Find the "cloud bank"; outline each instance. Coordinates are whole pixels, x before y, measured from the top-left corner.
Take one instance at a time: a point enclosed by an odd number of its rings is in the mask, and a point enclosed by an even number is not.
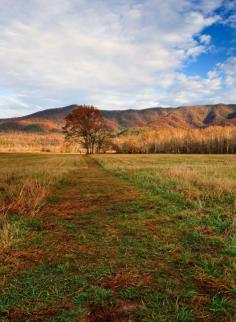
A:
[[[0,117],[21,115],[45,108],[77,103],[94,104],[106,109],[158,106],[170,106],[186,104],[225,102],[235,102],[236,67],[236,57],[231,57],[223,63],[216,65],[205,78],[200,76],[189,76],[183,72],[183,67],[195,60],[203,53],[207,53],[211,46],[211,36],[203,32],[205,28],[217,23],[222,23],[222,17],[215,11],[224,4],[221,0],[203,1],[177,0],[150,0],[146,1],[130,0],[119,0],[114,2],[109,0],[32,0],[28,2],[24,0],[1,0],[0,25]],[[230,25],[234,24],[233,13],[228,19]],[[232,3],[227,1],[227,7],[232,7]]]

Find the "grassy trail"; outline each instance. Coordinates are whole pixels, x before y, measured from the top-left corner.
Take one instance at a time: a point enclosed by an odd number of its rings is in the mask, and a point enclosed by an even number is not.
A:
[[[119,257],[115,240],[117,225],[113,220],[118,214],[120,206],[128,209],[137,196],[137,192],[130,186],[117,177],[113,177],[106,172],[91,158],[85,157],[87,166],[70,173],[54,187],[41,217],[29,221],[30,235],[14,249],[11,249],[5,257],[5,264],[9,269],[2,284],[3,290],[0,296],[0,320],[7,321],[45,320],[52,321],[103,321],[105,315],[115,314],[104,308],[102,303],[112,297],[112,290],[101,285],[108,283],[119,283],[119,279],[126,285],[132,277],[128,274],[126,282],[119,274],[124,273],[129,265]],[[120,300],[115,304],[117,311],[117,315],[123,319],[136,309],[139,304]],[[116,274],[114,282],[110,277],[114,270]]]
[[[187,210],[184,204],[169,195],[157,195],[149,194],[126,181],[105,171],[94,159],[85,156],[86,166],[70,172],[53,187],[42,214],[28,222],[28,235],[16,246],[11,248],[3,259],[5,278],[1,283],[0,300],[0,320],[5,321],[123,321],[150,321],[234,321],[234,304],[235,296],[230,287],[216,275],[208,276],[195,267],[195,262],[200,246],[202,254],[214,254],[218,246],[211,241],[191,249],[192,253],[186,254],[186,237],[184,241],[179,228]],[[193,245],[194,240],[189,243]]]

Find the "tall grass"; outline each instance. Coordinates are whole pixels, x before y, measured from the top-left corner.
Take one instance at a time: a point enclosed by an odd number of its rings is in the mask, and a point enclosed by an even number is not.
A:
[[[0,253],[17,241],[20,237],[20,232],[15,221],[10,220],[13,216],[19,219],[33,218],[42,215],[42,210],[50,191],[50,187],[60,179],[65,173],[83,165],[83,161],[79,156],[71,155],[32,155],[34,154],[20,155],[13,154],[9,155],[5,154],[0,156],[0,245]]]
[[[226,195],[230,195],[232,202],[231,208],[235,208],[236,202],[236,156],[232,155],[191,155],[159,154],[157,155],[116,155],[96,156],[96,158],[104,167],[117,174],[127,176],[145,184],[149,183],[158,186],[162,182],[172,187],[176,191],[191,201],[196,199],[200,203],[209,199],[223,198]]]
[[[41,152],[62,153],[66,152],[73,153],[83,153],[83,150],[79,144],[69,144],[65,142],[63,134],[59,133],[42,134],[22,132],[12,132],[8,133],[0,133],[0,152]]]
[[[3,251],[18,239],[19,235],[19,230],[16,225],[9,220],[11,215],[27,218],[37,216],[40,212],[44,204],[45,199],[49,192],[49,188],[54,179],[47,170],[41,175],[40,179],[35,178],[33,179],[29,177],[31,173],[25,174],[18,173],[15,171],[6,173],[1,176],[1,185],[0,208],[0,252]]]
[[[61,152],[63,149],[63,135],[58,133],[46,134],[40,134],[21,132],[14,132],[10,133],[0,133],[0,152]]]

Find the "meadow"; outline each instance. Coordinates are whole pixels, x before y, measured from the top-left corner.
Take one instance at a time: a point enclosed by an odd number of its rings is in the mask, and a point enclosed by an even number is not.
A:
[[[0,135],[0,152],[52,152],[57,153],[63,151],[63,142],[64,140],[62,135],[58,133],[42,134],[35,133],[19,132],[13,132],[5,133],[1,132]]]
[[[41,210],[49,193],[50,187],[63,177],[64,174],[76,168],[80,165],[85,164],[78,156],[68,155],[26,154],[1,154],[0,157],[0,207],[1,214],[0,221],[1,228],[0,233],[0,253],[20,239],[21,233],[25,228],[20,225],[26,221],[40,215]]]
[[[0,204],[1,211],[0,246],[0,321],[147,321],[235,321],[236,303],[236,218],[236,155],[176,155],[172,154],[144,155],[109,154],[89,156],[65,154],[0,154],[1,195]]]

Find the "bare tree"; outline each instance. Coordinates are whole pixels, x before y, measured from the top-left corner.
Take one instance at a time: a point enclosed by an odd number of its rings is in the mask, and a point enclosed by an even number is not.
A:
[[[147,129],[135,135],[132,134],[116,136],[113,140],[115,150],[120,153],[236,153],[236,126],[212,126],[207,128],[197,129],[170,128],[158,130]]]
[[[84,106],[79,106],[68,115],[67,115],[65,119],[66,123],[63,128],[65,136],[65,141],[72,143],[78,142],[86,149],[86,153],[89,154],[104,152],[106,146],[107,147],[110,135],[110,129],[106,121],[102,116],[100,112],[96,107],[92,106]]]

